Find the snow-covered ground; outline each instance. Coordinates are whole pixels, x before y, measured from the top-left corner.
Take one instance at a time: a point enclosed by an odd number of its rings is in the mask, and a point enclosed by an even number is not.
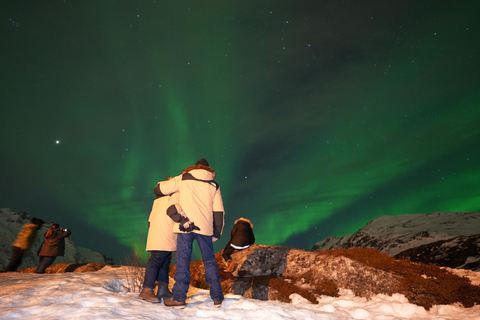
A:
[[[480,223],[480,213],[476,212],[436,212],[427,214],[406,214],[395,216],[382,216],[371,221],[363,227],[359,229],[356,233],[339,238],[332,236],[317,242],[314,246],[314,250],[319,250],[358,247],[370,247],[393,256],[403,251],[423,245],[462,236],[473,235],[478,234],[478,227]]]
[[[99,271],[88,273],[39,274],[23,273],[0,273],[0,320],[15,319],[91,319],[242,319],[300,319],[304,320],[313,319],[338,320],[356,319],[383,320],[405,319],[428,320],[467,319],[471,320],[480,319],[480,305],[465,309],[459,305],[435,306],[428,311],[421,307],[409,303],[403,295],[388,296],[378,295],[369,300],[357,297],[348,291],[342,291],[338,298],[324,296],[319,300],[319,304],[311,304],[298,296],[293,296],[291,304],[277,302],[248,299],[238,295],[228,294],[221,308],[215,309],[207,291],[191,287],[188,295],[187,306],[184,310],[178,310],[163,306],[163,304],[154,304],[136,299],[139,293],[128,293],[123,287],[126,283],[126,267],[115,268],[108,266]],[[480,281],[479,272],[467,272],[477,285]]]

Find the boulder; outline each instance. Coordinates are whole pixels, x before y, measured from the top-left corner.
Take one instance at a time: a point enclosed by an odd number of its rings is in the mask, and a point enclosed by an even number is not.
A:
[[[48,274],[53,273],[64,273],[73,272],[77,273],[84,272],[94,272],[99,270],[103,268],[106,264],[98,263],[84,263],[80,264],[68,263],[62,263],[54,264],[46,269],[44,272]],[[31,268],[21,269],[17,272],[28,273],[34,273],[37,267],[29,267]]]
[[[394,288],[398,287],[399,279],[393,274],[367,266],[343,256],[336,257],[321,254],[321,252],[314,252],[278,246],[254,245],[247,249],[234,253],[230,264],[225,263],[220,252],[215,255],[223,281],[222,286],[224,292],[238,294],[250,298],[262,300],[277,300],[290,303],[290,294],[297,293],[315,304],[321,295],[338,296],[338,288],[351,289],[357,296],[368,297],[380,293],[391,295],[395,292]],[[206,289],[208,286],[205,282],[205,271],[201,260],[191,262],[191,285]],[[174,273],[175,266],[171,266],[171,277]]]
[[[392,295],[401,293],[412,303],[425,307],[427,310],[434,305],[460,303],[466,308],[480,303],[480,286],[473,285],[468,278],[460,277],[445,269],[437,266],[414,263],[408,260],[397,260],[386,254],[374,249],[364,248],[343,249],[316,251],[308,251],[278,246],[253,245],[248,249],[234,253],[231,262],[225,263],[222,256],[222,251],[216,254],[220,275],[223,280],[221,284],[224,293],[231,293],[261,300],[275,300],[283,302],[292,302],[292,294],[299,295],[312,303],[318,303],[322,296],[339,296],[339,289],[351,290],[356,296],[368,298],[378,294]],[[191,261],[191,285],[198,288],[209,289],[205,279],[205,271],[202,260]],[[174,277],[175,265],[170,267],[170,275]]]

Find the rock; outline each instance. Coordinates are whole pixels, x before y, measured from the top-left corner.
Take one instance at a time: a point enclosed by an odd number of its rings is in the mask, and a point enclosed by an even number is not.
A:
[[[103,268],[107,264],[97,263],[85,263],[81,264],[67,263],[57,263],[59,264],[54,264],[46,269],[45,274],[58,273],[66,273],[73,272],[77,273],[86,272],[94,272],[99,270]],[[31,268],[21,269],[17,272],[26,273],[34,273],[37,267],[29,267]]]
[[[462,269],[478,270],[480,263],[480,245],[479,240],[480,236],[478,228],[480,224],[480,213],[470,212],[436,212],[427,214],[408,214],[393,216],[383,216],[373,220],[353,234],[345,236],[341,238],[329,237],[317,243],[312,247],[312,251],[317,251],[329,249],[371,248],[394,257],[410,258],[415,261],[435,264],[439,266]]]
[[[432,243],[427,244],[406,250],[393,256],[398,259],[408,259],[413,262],[430,263],[445,267],[462,269],[466,269],[474,271],[480,271],[480,234],[475,235],[457,237],[447,240],[442,240]]]
[[[216,259],[219,265],[220,274],[223,280],[222,285],[224,292],[239,294],[246,297],[262,300],[276,300],[289,302],[291,293],[298,293],[313,303],[317,303],[317,298],[323,295],[338,295],[338,287],[352,290],[357,296],[368,297],[380,293],[392,295],[399,282],[397,277],[384,271],[369,267],[344,257],[337,257],[327,256],[320,253],[283,247],[259,245],[253,245],[249,248],[232,254],[233,272],[224,272],[228,267],[225,263],[220,252],[216,254]],[[209,287],[205,282],[205,272],[202,260],[191,262],[191,285],[201,288]],[[173,277],[175,266],[171,266],[171,273]]]
[[[386,254],[373,249],[363,248],[314,251],[306,251],[285,247],[253,245],[249,248],[232,254],[232,263],[226,264],[223,259],[221,251],[215,255],[223,281],[221,283],[223,292],[241,295],[247,298],[291,302],[293,293],[299,295],[313,303],[317,303],[324,296],[338,296],[340,288],[350,290],[357,296],[368,298],[378,294],[392,295],[397,293],[404,295],[410,302],[424,307],[428,310],[432,305],[460,303],[466,308],[480,303],[480,286],[472,285],[469,279],[460,277],[445,269],[432,265],[417,264],[407,260],[397,260]],[[208,290],[208,285],[205,281],[205,272],[202,260],[191,261],[191,286]],[[171,266],[169,275],[174,276],[176,266]]]

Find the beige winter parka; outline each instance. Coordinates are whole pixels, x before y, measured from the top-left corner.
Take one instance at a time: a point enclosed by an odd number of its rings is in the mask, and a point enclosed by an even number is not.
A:
[[[26,223],[22,228],[12,245],[12,246],[17,247],[23,250],[25,250],[29,248],[34,239],[36,235],[37,230],[40,228],[40,225],[32,223]]]
[[[201,229],[192,231],[202,235],[218,237],[219,239],[223,231],[224,223],[224,209],[223,202],[219,185],[214,180],[216,173],[211,167],[202,165],[195,165],[185,169],[181,175],[177,176],[170,180],[159,182],[153,191],[158,195],[163,195],[175,192],[179,192],[179,204],[183,211],[183,215],[187,217],[192,222]]]
[[[176,193],[171,196],[163,196],[154,200],[151,212],[148,220],[149,222],[149,227],[146,246],[146,251],[176,251],[176,234],[172,232],[175,223],[167,214],[167,209],[170,199],[174,202],[178,202],[178,193]]]

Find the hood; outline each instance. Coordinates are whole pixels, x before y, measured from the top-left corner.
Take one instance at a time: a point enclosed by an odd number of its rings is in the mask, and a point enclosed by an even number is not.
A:
[[[234,224],[236,224],[238,222],[243,222],[248,223],[251,227],[253,230],[253,223],[249,220],[245,218],[241,217],[243,218],[238,218],[240,219],[236,220]]]
[[[211,180],[215,179],[216,175],[216,173],[211,167],[203,165],[194,165],[189,167],[188,167],[182,171],[182,174],[187,173],[188,173],[192,174],[195,178],[203,180]]]

